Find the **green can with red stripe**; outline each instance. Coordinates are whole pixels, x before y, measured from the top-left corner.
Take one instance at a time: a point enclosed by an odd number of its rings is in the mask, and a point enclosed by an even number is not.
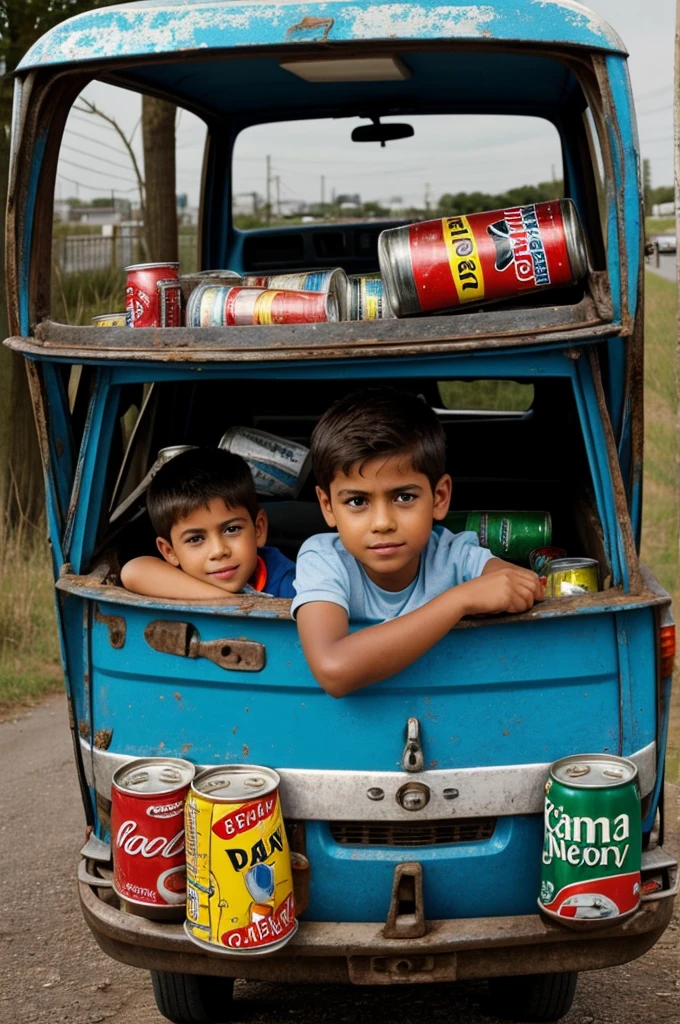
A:
[[[576,928],[603,926],[626,917],[636,910],[640,902],[641,838],[641,816],[637,766],[630,760],[606,754],[583,754],[561,759],[552,765],[545,789],[544,838],[539,906],[544,913],[568,926]]]
[[[552,523],[550,513],[546,511],[520,510],[473,510],[449,512],[444,521],[444,525],[454,533],[466,530],[475,532],[478,536],[480,546],[489,548],[495,556],[511,561],[527,564],[530,553],[536,548],[550,545],[552,537]]]

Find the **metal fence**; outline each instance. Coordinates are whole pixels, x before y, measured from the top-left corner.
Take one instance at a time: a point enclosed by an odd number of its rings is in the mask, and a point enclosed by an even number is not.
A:
[[[75,234],[55,238],[53,242],[53,264],[59,268],[62,274],[68,274],[91,271],[116,270],[135,263],[144,261],[144,252],[141,240],[141,229],[139,225],[123,225],[115,225],[114,233],[109,236],[94,234]],[[179,254],[183,273],[196,270],[196,249],[197,235],[195,231],[183,231],[179,234]]]

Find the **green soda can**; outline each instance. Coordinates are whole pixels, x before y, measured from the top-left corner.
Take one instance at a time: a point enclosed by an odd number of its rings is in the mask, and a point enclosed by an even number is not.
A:
[[[473,511],[448,513],[443,524],[453,532],[471,530],[478,535],[480,546],[489,548],[495,556],[515,562],[528,563],[530,554],[534,549],[550,545],[552,538],[552,525],[550,513],[546,511]]]
[[[576,928],[609,924],[633,913],[639,905],[641,874],[641,816],[637,766],[630,760],[607,754],[583,754],[561,759],[552,764],[545,788],[544,842],[542,858],[541,889],[538,904],[543,912],[567,926]]]

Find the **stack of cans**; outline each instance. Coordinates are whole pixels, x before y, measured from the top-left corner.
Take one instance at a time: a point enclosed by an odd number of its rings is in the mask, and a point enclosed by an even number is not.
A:
[[[188,303],[186,320],[189,327],[209,327],[308,323],[337,321],[339,317],[336,298],[328,293],[249,287],[230,287],[205,282],[201,284],[192,292]]]

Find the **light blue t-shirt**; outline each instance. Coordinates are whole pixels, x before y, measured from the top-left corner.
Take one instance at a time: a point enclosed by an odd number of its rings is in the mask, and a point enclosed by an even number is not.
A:
[[[290,607],[293,615],[303,604],[320,601],[338,604],[346,610],[350,620],[381,622],[413,611],[450,588],[479,576],[488,560],[494,557],[490,550],[479,546],[477,533],[469,531],[455,534],[437,525],[432,531],[427,547],[422,551],[417,576],[406,589],[396,592],[383,590],[370,580],[360,563],[347,552],[337,533],[315,535],[304,542],[298,554],[294,584],[296,594]]]

